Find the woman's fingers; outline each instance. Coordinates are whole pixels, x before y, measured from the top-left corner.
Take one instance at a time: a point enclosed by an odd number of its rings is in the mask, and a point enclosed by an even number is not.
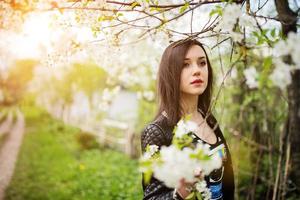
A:
[[[184,180],[186,179],[182,178],[180,181],[180,185],[184,187],[186,187],[191,186],[195,184],[195,182],[188,182]]]
[[[194,173],[194,176],[197,178],[203,178],[203,173],[201,169],[199,168],[200,169],[196,169]]]
[[[202,177],[202,171],[201,171],[197,173],[195,173],[195,177]]]

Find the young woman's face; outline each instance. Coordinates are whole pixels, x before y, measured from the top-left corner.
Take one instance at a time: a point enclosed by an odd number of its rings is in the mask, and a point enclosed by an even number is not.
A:
[[[201,95],[205,90],[207,86],[208,82],[208,68],[207,59],[204,51],[201,47],[197,45],[194,45],[190,47],[184,60],[184,65],[181,73],[180,88],[181,92],[185,94],[196,95]]]

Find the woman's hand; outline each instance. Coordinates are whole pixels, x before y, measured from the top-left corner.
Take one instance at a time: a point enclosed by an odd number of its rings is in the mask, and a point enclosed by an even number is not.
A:
[[[183,179],[180,180],[180,185],[177,189],[178,194],[184,199],[191,193],[190,188],[192,188],[195,184],[196,182],[197,184],[197,181],[193,182],[187,182]],[[201,169],[199,168],[200,169],[196,169],[194,173],[195,177],[196,178],[202,180],[204,179],[204,177]]]
[[[186,182],[184,178],[180,180],[180,186],[176,189],[179,195],[184,199],[192,192],[188,189],[191,188],[192,188],[196,182]]]
[[[194,173],[195,178],[200,179],[200,180],[204,179],[204,178],[201,168],[199,168],[195,170]]]

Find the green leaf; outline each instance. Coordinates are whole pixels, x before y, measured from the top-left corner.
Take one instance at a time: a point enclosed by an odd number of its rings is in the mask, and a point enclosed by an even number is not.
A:
[[[187,121],[191,120],[192,114],[189,114],[185,116],[184,120]]]
[[[186,200],[195,200],[196,197],[195,192],[193,192],[189,194],[185,199]]]
[[[178,128],[177,126],[177,124],[173,130],[173,134],[175,134]]]
[[[265,40],[261,37],[259,38],[258,39],[257,45],[259,45],[263,44]]]
[[[267,57],[264,59],[263,66],[264,70],[269,70],[272,64],[272,57]]]
[[[189,3],[187,2],[181,7],[179,12],[182,13],[189,7]]]
[[[209,14],[209,16],[213,16],[215,14],[221,15],[222,17],[223,12],[222,7],[219,5],[217,6],[212,10],[211,11]]]
[[[150,7],[150,12],[157,11],[159,11],[157,12],[161,11],[161,8],[157,7]]]
[[[262,29],[261,33],[262,31],[262,35],[266,35],[266,33],[267,33],[269,29]]]
[[[172,142],[178,149],[182,149],[183,148],[191,145],[192,144],[193,138],[192,137],[188,135],[184,135],[184,136],[180,138],[174,137],[173,136],[173,140]]]
[[[107,15],[103,15],[99,17],[98,16],[98,20],[97,18],[98,22],[105,21],[110,21],[114,20],[114,18],[116,17]]]
[[[133,2],[131,5],[132,10],[133,9],[138,5],[140,4],[137,2]]]
[[[198,192],[196,192],[196,196],[198,200],[202,200],[203,199],[202,195]]]
[[[285,39],[285,36],[282,30],[280,30],[279,33],[280,38]]]
[[[117,13],[117,15],[115,16],[120,17],[124,15],[125,14],[121,13]]]
[[[149,170],[150,171],[145,172],[144,175],[144,184],[147,184],[145,185],[149,184],[149,183],[151,179],[152,174],[153,172]]]
[[[260,37],[260,34],[258,32],[254,31],[253,34],[255,36],[258,38]]]
[[[75,18],[75,19],[77,23],[79,23],[81,19],[77,14]]]
[[[217,13],[217,10],[212,10],[209,14],[209,16],[212,16]]]
[[[275,37],[276,31],[275,27],[273,30],[272,28],[271,35],[273,37]]]

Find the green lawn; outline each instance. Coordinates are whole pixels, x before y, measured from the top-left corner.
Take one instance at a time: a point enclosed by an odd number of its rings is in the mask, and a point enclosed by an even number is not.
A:
[[[46,114],[34,108],[23,109],[26,115],[26,126],[27,128],[22,147],[21,146],[19,157],[11,184],[6,191],[6,200],[34,200],[44,200],[51,199],[55,200],[70,199],[105,200],[142,199],[141,176],[137,169],[138,165],[137,161],[132,160],[123,154],[112,150],[99,148],[90,150],[80,150],[79,145],[76,141],[76,135],[81,131],[76,128],[63,125],[61,122],[53,119]]]

